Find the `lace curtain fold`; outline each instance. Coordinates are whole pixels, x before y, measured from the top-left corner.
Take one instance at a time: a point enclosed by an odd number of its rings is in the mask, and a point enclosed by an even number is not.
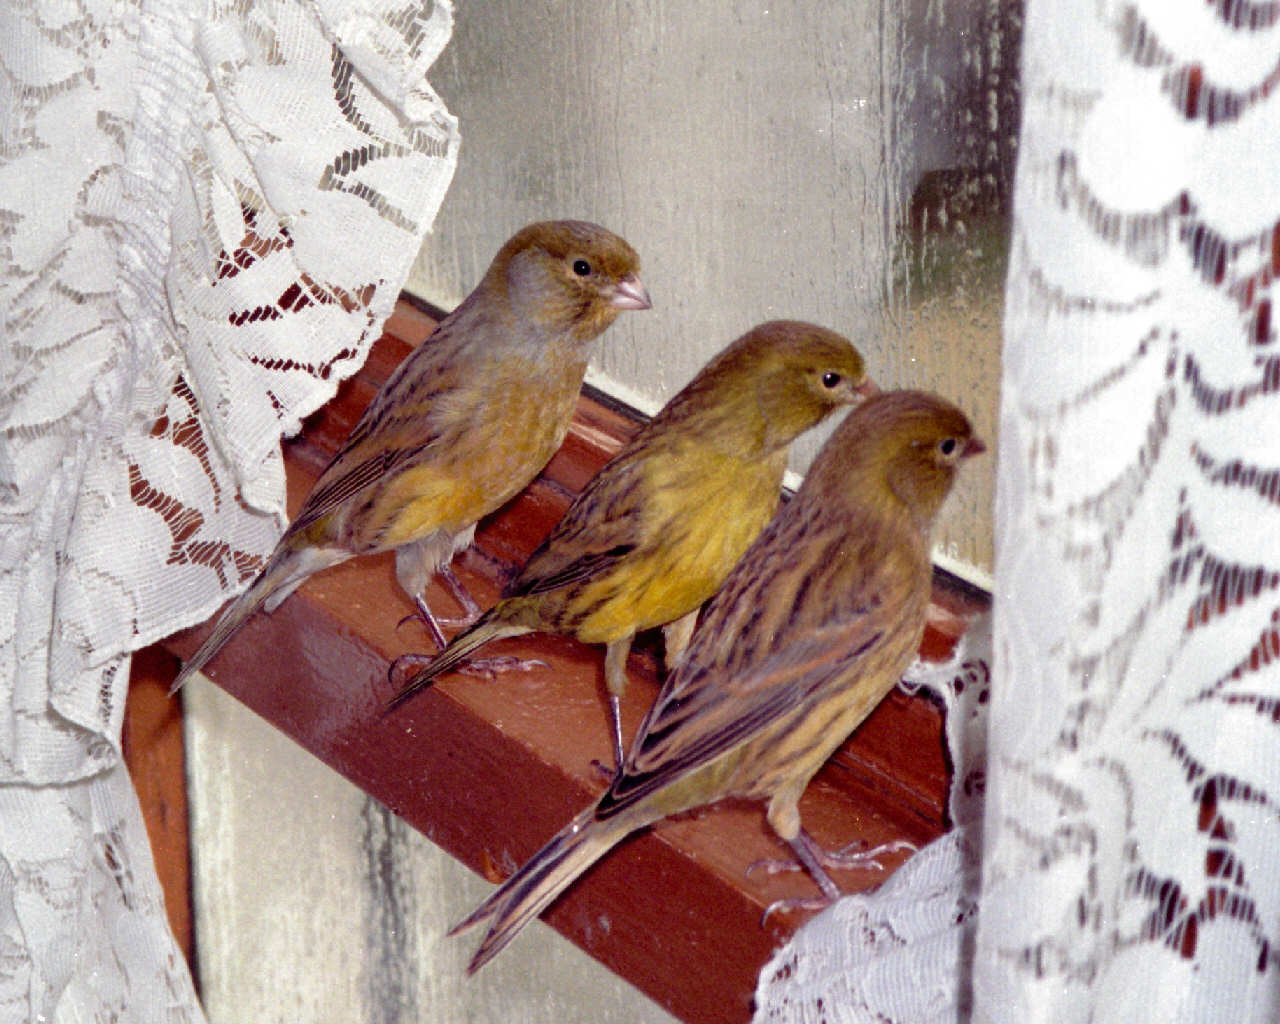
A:
[[[0,999],[4,1020],[200,1020],[184,963],[169,935],[136,800],[120,760],[120,731],[131,651],[209,615],[272,548],[283,518],[283,474],[278,442],[359,366],[390,310],[451,178],[458,148],[457,126],[425,78],[452,29],[449,3],[190,4],[152,0],[139,5],[11,6],[0,31],[0,236],[5,339],[0,357]]]
[[[1271,302],[1280,265],[1280,3],[1231,0],[1191,3],[1028,1],[1022,62],[1023,113],[1006,302],[998,480],[996,587],[992,660],[971,647],[968,661],[992,664],[990,714],[956,751],[956,723],[947,723],[958,770],[952,808],[958,830],[922,852],[874,895],[844,901],[804,929],[761,975],[758,1019],[779,1021],[1273,1021],[1280,1017],[1280,877],[1274,869],[1280,826],[1280,370]],[[986,809],[969,805],[970,789],[985,776]]]

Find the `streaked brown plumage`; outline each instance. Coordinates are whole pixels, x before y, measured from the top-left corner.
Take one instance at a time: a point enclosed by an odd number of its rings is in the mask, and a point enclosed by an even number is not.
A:
[[[353,556],[395,549],[398,582],[416,599],[429,626],[435,624],[420,594],[433,573],[439,571],[460,596],[465,594],[447,569],[453,554],[470,543],[476,522],[523,489],[557,450],[569,425],[594,340],[626,309],[648,309],[650,302],[639,277],[639,257],[625,241],[601,227],[577,220],[529,224],[500,249],[478,286],[400,366],[376,396],[320,478],[253,584],[229,607],[199,651],[187,662],[172,689],[211,659],[259,606],[271,610],[309,575]]]
[[[696,634],[643,723],[622,770],[596,805],[583,812],[453,931],[488,920],[489,928],[469,968],[477,970],[586,869],[626,835],[659,819],[732,796],[767,801],[767,821],[789,844],[829,898],[838,893],[819,865],[812,842],[801,829],[797,801],[815,771],[895,684],[919,647],[931,588],[929,529],[954,480],[959,460],[984,449],[959,409],[934,396],[918,392],[892,392],[873,397],[852,412],[823,448],[799,492],[754,543],[709,605]]]
[[[538,631],[574,636],[582,642],[607,644],[606,675],[613,711],[616,763],[621,763],[621,737],[616,704],[626,685],[625,662],[636,632],[693,618],[776,511],[790,443],[835,410],[860,400],[869,390],[862,359],[847,339],[820,326],[794,321],[773,321],[753,328],[717,355],[590,481],[496,605],[409,680],[392,703],[399,704],[494,639]],[[667,659],[671,664],[688,638],[668,630]]]

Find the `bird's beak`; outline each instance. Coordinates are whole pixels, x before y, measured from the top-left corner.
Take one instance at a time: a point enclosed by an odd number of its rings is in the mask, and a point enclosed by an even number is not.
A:
[[[629,274],[615,285],[609,304],[615,308],[627,310],[642,310],[652,308],[649,294],[637,275]]]
[[[861,400],[865,400],[881,393],[881,390],[869,376],[864,378],[863,382],[853,389],[854,394]]]
[[[974,435],[967,440],[962,457],[967,458],[980,454],[987,451],[987,445],[978,436]]]

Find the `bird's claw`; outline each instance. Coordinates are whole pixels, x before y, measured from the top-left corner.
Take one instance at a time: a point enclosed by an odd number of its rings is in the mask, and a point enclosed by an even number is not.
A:
[[[451,629],[451,630],[460,631],[473,625],[480,615],[455,617],[436,615],[433,612],[433,616],[437,625]]]
[[[522,659],[511,656],[501,656],[491,658],[467,660],[453,667],[450,671],[493,681],[500,673],[512,671],[531,671],[537,668],[549,668],[548,663],[535,659]],[[417,673],[431,665],[438,655],[415,653],[407,653],[396,658],[387,669],[388,680],[398,693],[403,692]]]
[[[764,870],[766,874],[771,875],[787,872],[803,870],[803,866],[797,860],[786,858],[761,858],[752,862],[746,869],[746,875],[750,876],[756,869]]]
[[[824,850],[815,844],[809,847],[814,859],[827,868],[856,868],[878,870],[884,869],[879,857],[901,850],[915,852],[918,847],[905,840],[890,840],[868,850],[865,842],[858,840],[838,850]],[[819,896],[794,897],[784,900],[775,900],[765,908],[759,925],[763,928],[774,913],[786,913],[791,910],[825,910],[838,899],[838,892],[831,880],[823,883],[822,878],[815,877],[814,882],[831,887],[831,896],[826,892]],[[806,868],[799,860],[764,858],[752,862],[745,871],[749,874],[758,867],[771,874],[786,872],[797,872]]]
[[[472,625],[478,616],[447,617],[430,613],[430,618],[424,611],[420,610],[406,615],[397,622],[396,629],[402,629],[407,623],[414,622],[423,625],[435,640],[437,637],[437,628],[444,627],[459,631]]]
[[[549,664],[539,659],[523,659],[513,656],[497,656],[488,658],[467,660],[456,666],[453,671],[463,674],[480,677],[492,681],[498,674],[514,671],[532,671],[538,668],[550,668]]]
[[[883,871],[885,867],[878,858],[892,853],[905,850],[915,853],[918,847],[906,840],[892,840],[869,849],[864,841],[859,840],[833,852],[824,850],[814,844],[809,848],[812,856],[824,867]],[[825,893],[819,897],[781,899],[769,904],[760,920],[762,928],[773,913],[800,910],[820,911],[830,905],[835,899]],[[751,863],[746,870],[747,876],[759,867],[771,875],[785,872],[806,870],[805,865],[795,858],[762,858]],[[825,883],[835,893],[834,885],[829,880]],[[821,887],[824,883],[820,878],[815,878]]]
[[[858,840],[838,850],[830,851],[814,848],[814,855],[822,866],[841,869],[883,870],[884,866],[878,858],[902,850],[916,852],[918,847],[906,840],[893,840],[868,849],[864,841]],[[797,860],[789,858],[761,858],[747,867],[747,875],[759,867],[771,875],[784,872],[804,870],[804,865]]]
[[[618,775],[618,768],[609,766],[599,759],[593,758],[589,763],[594,772],[607,784],[611,784]]]
[[[820,863],[827,867],[838,868],[885,869],[877,858],[901,851],[916,853],[919,847],[907,840],[892,840],[868,849],[863,841],[857,841],[836,851],[818,851],[817,855]]]
[[[422,669],[428,666],[435,659],[436,655],[416,653],[407,653],[398,657],[389,664],[387,671],[387,677],[390,684],[399,692]]]
[[[812,911],[816,912],[826,909],[833,901],[825,896],[803,898],[785,898],[770,903],[762,915],[760,922],[761,929],[766,926],[771,915],[775,913],[785,913],[793,911]]]

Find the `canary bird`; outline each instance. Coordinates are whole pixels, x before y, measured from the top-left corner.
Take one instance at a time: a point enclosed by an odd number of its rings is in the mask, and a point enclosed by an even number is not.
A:
[[[498,602],[406,683],[392,704],[402,702],[491,640],[536,631],[574,636],[582,642],[606,644],[605,672],[614,729],[615,765],[622,763],[622,743],[617,704],[626,685],[625,664],[634,634],[641,630],[667,625],[667,659],[670,664],[682,649],[698,609],[715,591],[776,510],[790,442],[838,408],[854,403],[875,387],[867,381],[862,358],[847,339],[823,327],[795,321],[775,321],[756,326],[717,355],[589,482]],[[480,664],[486,668],[511,667],[497,658]]]
[[[677,663],[641,727],[622,769],[596,804],[584,811],[450,933],[488,920],[489,928],[469,967],[473,972],[490,959],[585,870],[630,833],[665,817],[730,797],[767,801],[767,820],[812,875],[828,900],[840,894],[820,864],[820,850],[801,828],[797,803],[811,776],[896,683],[919,647],[931,590],[930,529],[963,459],[984,449],[965,416],[949,402],[921,392],[899,391],[873,396],[853,410],[825,444],[800,489],[755,541],[707,608],[686,653]]]
[[[438,570],[466,610],[479,611],[448,568],[453,555],[471,542],[476,522],[522,490],[557,450],[567,430],[592,348],[591,343],[625,310],[649,309],[650,299],[638,275],[639,257],[626,241],[596,224],[566,220],[529,224],[503,244],[478,286],[397,369],[378,393],[323,473],[254,582],[229,608],[175,681],[174,690],[212,657],[260,606],[270,611],[309,575],[353,556],[396,549],[396,576],[444,647],[444,640],[421,595],[426,583]]]

